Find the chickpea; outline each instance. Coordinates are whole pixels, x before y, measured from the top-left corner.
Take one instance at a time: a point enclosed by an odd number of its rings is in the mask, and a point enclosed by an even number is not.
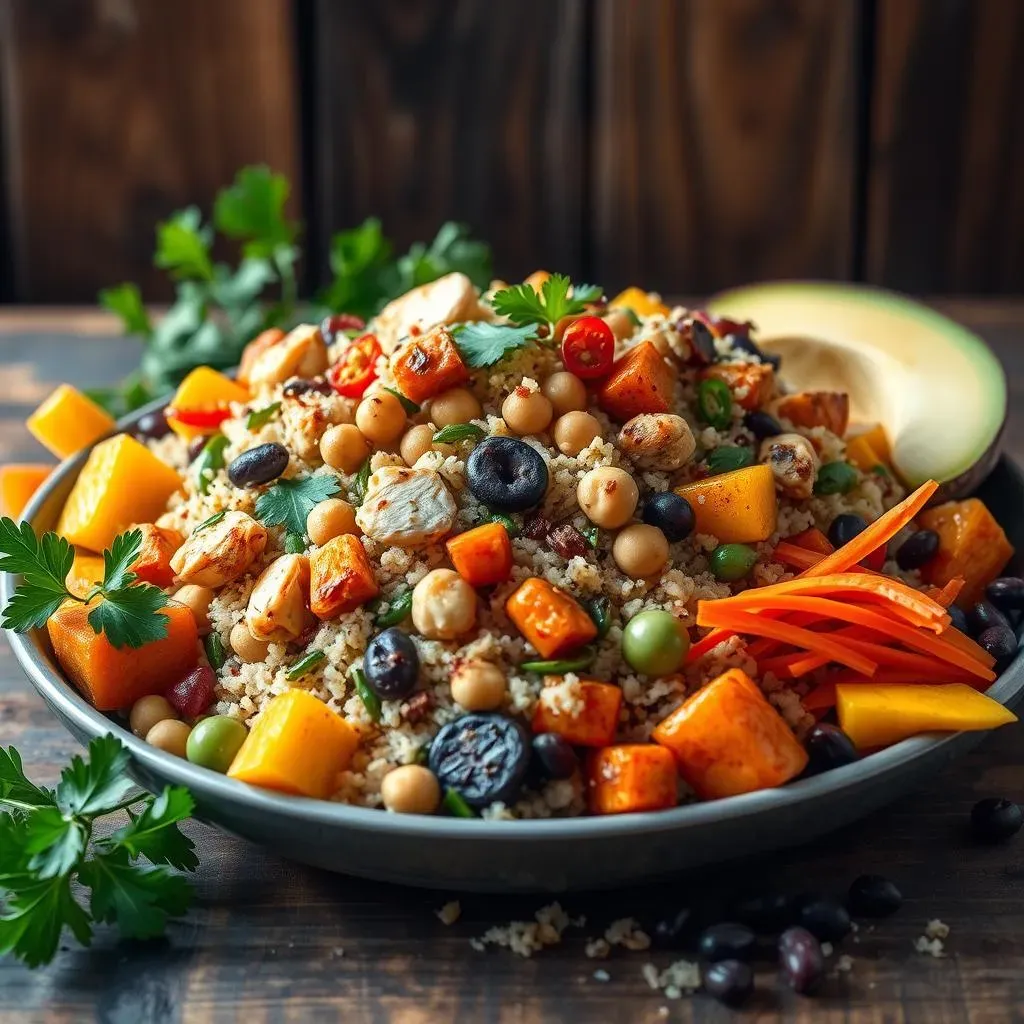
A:
[[[381,797],[387,810],[398,813],[423,814],[433,814],[440,805],[441,797],[440,785],[436,777],[428,768],[418,765],[403,765],[393,769],[385,775],[381,782]]]
[[[473,393],[465,388],[455,387],[439,394],[431,401],[429,411],[431,420],[439,428],[454,424],[466,423],[482,417],[483,412],[481,404]]]
[[[154,726],[163,721],[176,719],[177,715],[174,709],[164,697],[159,695],[151,695],[140,698],[131,708],[129,722],[132,733],[138,737],[145,738]]]
[[[167,719],[154,724],[145,737],[147,743],[159,749],[184,759],[186,755],[186,746],[191,730],[190,726],[183,722],[177,720]]]
[[[552,435],[556,445],[563,454],[574,456],[578,455],[596,439],[602,436],[602,429],[598,420],[591,414],[580,411],[570,411],[559,417],[554,424]]]
[[[539,391],[533,391],[521,385],[511,392],[504,400],[501,411],[506,424],[515,434],[524,435],[537,434],[545,431],[551,422],[554,410],[551,401]]]
[[[360,403],[356,411],[356,425],[367,440],[379,446],[386,446],[397,440],[404,430],[407,418],[405,410],[398,398],[389,392],[383,391],[366,396]]]
[[[243,663],[253,664],[266,660],[269,644],[253,637],[244,621],[240,621],[232,627],[229,638],[230,646]]]
[[[424,638],[446,640],[458,638],[474,628],[477,617],[477,597],[472,587],[454,570],[441,568],[432,570],[414,587],[411,613],[414,627]]]
[[[308,515],[306,522],[306,531],[314,544],[323,545],[334,537],[346,534],[356,534],[360,532],[355,522],[355,513],[351,505],[342,499],[332,498],[317,503]]]
[[[614,308],[601,318],[611,329],[616,341],[621,341],[632,336],[636,329],[636,321],[628,310],[620,308]]]
[[[414,426],[407,431],[403,437],[400,446],[400,453],[403,459],[409,467],[413,467],[419,458],[434,447],[432,440],[433,436],[436,432],[436,428],[433,422]]]
[[[370,447],[359,428],[352,424],[345,423],[329,427],[320,439],[320,453],[325,463],[332,468],[345,473],[352,473],[358,470],[370,453]]]
[[[507,690],[507,680],[504,672],[495,664],[481,660],[471,660],[460,663],[453,674],[450,685],[453,699],[469,712],[494,710],[502,704]]]
[[[638,579],[650,577],[659,573],[667,564],[669,553],[669,545],[664,533],[656,527],[644,524],[634,524],[620,531],[613,542],[612,552],[614,560],[621,571],[628,576]]]
[[[198,631],[202,635],[208,634],[212,628],[209,619],[209,608],[215,594],[211,588],[192,584],[185,584],[178,589],[173,596],[173,600],[188,607],[192,612]]]
[[[634,480],[622,469],[611,467],[601,467],[590,471],[580,480],[577,489],[577,500],[582,510],[595,525],[609,530],[623,526],[632,518],[639,499],[639,490]]]
[[[544,381],[541,388],[541,392],[552,404],[555,415],[560,417],[569,412],[585,410],[587,405],[587,394],[584,382],[576,375],[567,371],[560,371],[553,374]]]

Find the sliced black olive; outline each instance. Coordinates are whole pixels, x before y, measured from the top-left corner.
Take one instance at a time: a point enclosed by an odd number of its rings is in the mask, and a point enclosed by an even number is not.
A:
[[[548,487],[548,469],[543,457],[530,445],[516,438],[492,436],[487,438],[475,447],[467,461],[466,467],[468,487],[475,497],[488,508],[502,512],[520,512],[539,505]]]
[[[696,521],[692,506],[686,498],[669,491],[651,494],[644,503],[642,513],[643,521],[661,530],[670,542],[677,542],[685,539],[692,533]]]
[[[851,739],[839,727],[824,723],[818,723],[810,732],[804,742],[810,760],[806,770],[806,775],[816,775],[855,762],[859,756]]]

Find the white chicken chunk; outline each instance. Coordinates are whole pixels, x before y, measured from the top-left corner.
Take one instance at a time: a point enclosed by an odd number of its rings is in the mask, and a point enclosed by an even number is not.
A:
[[[308,558],[301,554],[284,554],[265,568],[251,592],[245,616],[245,623],[252,636],[261,641],[283,643],[298,637],[304,629],[309,616],[310,568]]]
[[[170,563],[178,583],[217,588],[243,575],[264,550],[268,539],[267,530],[258,522],[242,511],[227,511],[221,519],[195,531],[175,553]]]
[[[618,439],[618,447],[640,467],[662,471],[673,471],[679,469],[689,461],[695,452],[696,443],[689,425],[681,416],[670,414],[641,414],[632,418],[622,427]]]
[[[311,378],[325,371],[328,365],[327,348],[317,325],[304,324],[296,327],[278,342],[260,353],[256,358],[248,372],[248,380],[253,386],[282,383],[293,377]]]
[[[440,475],[434,470],[389,466],[378,470],[370,476],[365,500],[356,513],[356,522],[366,535],[383,544],[409,548],[425,545],[442,538],[452,530],[457,512],[455,501]]]
[[[480,304],[477,291],[471,280],[464,274],[455,272],[413,289],[386,305],[373,321],[372,328],[385,354],[390,355],[414,325],[425,331],[437,325],[479,320],[487,315]]]
[[[793,433],[776,435],[763,441],[760,452],[760,460],[770,465],[776,486],[783,494],[796,499],[807,499],[812,495],[819,463],[818,457],[809,440],[801,435]]]

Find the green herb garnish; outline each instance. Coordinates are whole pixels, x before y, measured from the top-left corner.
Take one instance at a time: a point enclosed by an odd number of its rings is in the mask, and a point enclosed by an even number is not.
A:
[[[441,805],[443,810],[450,815],[454,817],[465,818],[473,818],[478,817],[476,813],[457,790],[450,787],[446,789]]]
[[[290,534],[304,535],[307,517],[315,505],[338,494],[341,488],[334,476],[320,475],[289,479],[279,479],[257,498],[255,509],[256,517],[266,526],[284,525]]]
[[[594,622],[598,630],[597,639],[603,639],[607,634],[611,626],[610,609],[610,602],[608,597],[601,595],[582,602],[583,606]]]
[[[459,352],[466,364],[474,368],[482,368],[496,364],[507,355],[523,347],[537,337],[536,326],[518,326],[477,322],[456,325],[452,332]]]
[[[356,690],[370,718],[376,723],[380,723],[382,712],[381,699],[370,689],[363,671],[357,668],[352,668],[352,675]]]
[[[502,524],[511,538],[518,537],[521,531],[517,523],[509,516],[505,514],[488,510],[481,520],[481,523],[493,522]]]
[[[415,415],[421,411],[421,407],[396,389],[385,385],[383,389],[397,398],[400,402],[407,415],[411,416]]]
[[[281,408],[281,402],[277,401],[262,409],[250,412],[246,420],[246,428],[249,430],[255,430],[260,428],[270,422]]]
[[[587,647],[581,650],[579,654],[572,658],[555,660],[535,660],[523,662],[518,667],[523,671],[541,674],[563,674],[569,672],[574,672],[588,667],[594,660],[596,653],[592,648]]]
[[[362,504],[368,491],[368,486],[371,470],[370,460],[368,457],[361,466],[356,476],[353,487],[355,500],[357,504]]]
[[[580,531],[592,549],[596,549],[598,545],[600,531],[596,525],[591,525]]]
[[[229,440],[224,435],[218,434],[209,439],[197,459],[195,471],[198,494],[207,495],[214,476],[225,466],[225,458],[224,453],[229,444]]]
[[[407,589],[388,601],[389,605],[387,612],[376,615],[374,622],[375,626],[382,629],[396,625],[408,617],[411,611],[413,593],[412,589]]]
[[[731,422],[732,398],[729,388],[723,381],[716,378],[709,378],[699,382],[697,398],[700,417],[704,422],[718,430],[723,430],[728,428]]]
[[[293,682],[299,680],[317,666],[326,660],[326,655],[323,651],[315,650],[307,653],[300,658],[290,667],[286,673],[286,680]]]
[[[432,443],[455,443],[467,440],[480,440],[487,436],[487,432],[476,424],[468,423],[461,423],[447,425],[433,435]]]
[[[554,274],[543,283],[539,295],[530,284],[522,283],[497,292],[493,295],[491,303],[496,312],[518,325],[533,324],[546,324],[552,327],[563,317],[583,313],[587,305],[600,299],[603,293],[599,286],[581,284],[573,286],[566,275]]]
[[[304,552],[306,548],[305,540],[303,535],[296,533],[288,533],[284,542],[284,551],[288,554],[299,554]]]
[[[219,633],[212,631],[203,640],[204,651],[212,669],[218,673],[227,660],[227,652],[223,641]]]
[[[193,534],[201,531],[221,521],[226,516],[226,511],[222,510],[213,514],[197,526],[193,532]]]
[[[718,474],[733,471],[751,466],[755,460],[752,448],[745,446],[724,445],[713,449],[706,458],[706,464],[711,474]]]

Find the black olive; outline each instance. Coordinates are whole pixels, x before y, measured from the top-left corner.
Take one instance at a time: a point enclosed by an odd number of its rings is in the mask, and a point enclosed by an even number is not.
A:
[[[852,928],[849,914],[845,907],[835,901],[827,899],[820,899],[805,904],[801,907],[799,919],[801,926],[805,928],[820,941],[837,942],[846,936]]]
[[[135,426],[135,432],[137,436],[154,440],[162,438],[168,435],[171,429],[167,420],[163,409],[150,412],[140,417]]]
[[[990,628],[997,626],[1012,628],[1006,616],[993,604],[985,599],[978,602],[967,611],[967,619],[972,635],[977,636]]]
[[[888,916],[894,913],[901,907],[903,899],[901,892],[892,881],[878,875],[863,875],[855,879],[848,892],[847,905],[850,913],[858,917],[878,918]]]
[[[855,762],[859,757],[852,740],[839,727],[824,723],[820,723],[812,728],[805,741],[805,746],[810,760],[805,774],[816,775]]]
[[[971,813],[971,827],[975,838],[984,843],[997,843],[1008,839],[1017,833],[1024,823],[1024,812],[1019,805],[1002,798],[986,798],[975,804]]]
[[[825,972],[825,960],[819,942],[809,931],[801,927],[793,927],[784,932],[779,939],[778,947],[781,973],[789,987],[799,994],[807,994],[813,992],[822,982]]]
[[[363,667],[367,683],[371,690],[383,699],[400,699],[409,695],[415,687],[419,672],[419,659],[416,646],[408,635],[397,627],[391,627],[376,635],[366,647]]]
[[[708,962],[732,959],[746,961],[752,958],[756,945],[756,936],[752,928],[738,922],[725,922],[708,927],[700,936],[698,947],[701,957]]]
[[[1013,630],[1005,625],[993,625],[980,633],[977,637],[978,644],[995,659],[998,665],[1003,664],[1015,655],[1017,648],[1017,639]]]
[[[965,633],[969,633],[969,623],[965,612],[958,605],[951,605],[947,610],[950,616],[952,626],[961,632]]]
[[[267,444],[261,444],[244,452],[232,461],[228,469],[228,479],[237,487],[257,487],[261,484],[269,484],[271,480],[276,480],[288,467],[288,449],[282,444],[272,441]]]
[[[689,944],[693,940],[695,922],[693,912],[688,908],[683,908],[670,917],[658,921],[655,925],[653,931],[653,938],[656,945],[663,948],[677,949]]]
[[[485,439],[474,448],[467,461],[466,467],[468,487],[475,497],[490,509],[502,512],[521,512],[538,505],[544,497],[548,484],[548,471],[544,459],[533,447],[516,438],[493,436]]]
[[[774,353],[766,353],[745,333],[733,333],[727,336],[729,342],[733,348],[758,357],[762,362],[770,365],[774,370],[778,370],[782,361],[781,355]]]
[[[754,972],[748,964],[733,958],[705,965],[702,970],[703,985],[707,993],[727,1006],[737,1007],[743,1004],[754,992]]]
[[[430,746],[429,766],[444,787],[455,789],[471,807],[485,807],[496,801],[510,803],[514,801],[523,782],[530,760],[530,742],[523,727],[514,720],[498,714],[473,713],[464,716],[442,727]]]
[[[828,530],[828,538],[835,547],[841,547],[848,543],[867,528],[867,523],[861,516],[854,514],[840,514],[833,519]]]
[[[188,457],[190,462],[195,461],[202,452],[210,438],[208,435],[201,435],[191,439],[188,443],[187,449]]]
[[[783,428],[776,418],[761,410],[753,410],[744,415],[744,426],[760,441],[783,433]]]
[[[737,919],[760,933],[773,934],[780,932],[796,920],[796,910],[792,896],[784,894],[773,894],[755,897],[738,902],[733,908],[732,913]]]
[[[1006,611],[1024,609],[1024,579],[1017,577],[1001,577],[991,582],[986,589],[987,598],[1001,610]]]
[[[306,379],[302,378],[293,378],[284,385],[282,392],[285,397],[297,397],[308,393],[329,394],[333,393],[333,387],[323,378]]]
[[[533,754],[542,775],[549,779],[566,779],[571,777],[577,769],[577,757],[571,745],[562,737],[555,733],[541,733],[534,736],[532,740]]]
[[[643,522],[656,527],[662,531],[670,542],[677,542],[686,539],[693,531],[695,524],[695,515],[690,502],[685,498],[673,492],[658,492],[649,496],[644,503],[642,514]]]
[[[691,361],[699,365],[710,365],[717,361],[718,357],[714,336],[706,324],[699,320],[695,319],[689,323],[689,336],[691,343],[692,354]]]
[[[906,571],[918,569],[933,559],[938,551],[940,541],[938,533],[932,530],[919,530],[911,535],[900,547],[896,554],[896,561],[899,567]]]

